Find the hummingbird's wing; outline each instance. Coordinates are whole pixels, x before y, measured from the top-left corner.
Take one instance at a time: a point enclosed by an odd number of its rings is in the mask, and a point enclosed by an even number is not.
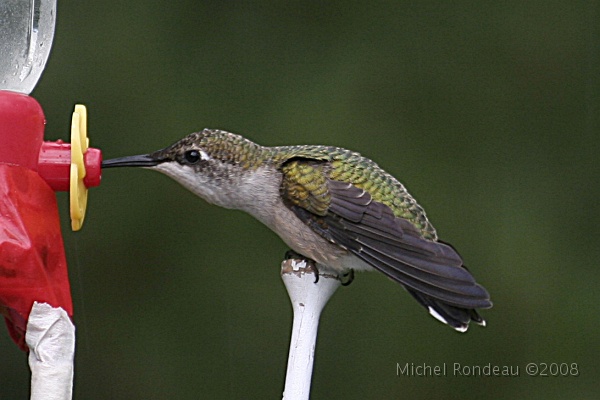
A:
[[[459,330],[465,330],[470,319],[483,324],[482,319],[474,309],[492,307],[486,289],[476,283],[474,278],[464,266],[461,258],[451,246],[438,241],[424,238],[421,231],[406,219],[396,216],[388,205],[374,200],[370,193],[354,184],[331,179],[327,163],[310,160],[294,160],[281,168],[284,174],[281,191],[286,203],[298,218],[327,240],[344,248],[368,264],[404,286],[432,315]]]

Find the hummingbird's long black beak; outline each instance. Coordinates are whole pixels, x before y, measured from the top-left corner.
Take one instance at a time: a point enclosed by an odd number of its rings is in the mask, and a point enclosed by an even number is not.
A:
[[[159,164],[163,161],[156,158],[151,155],[147,154],[145,155],[141,155],[129,156],[117,158],[106,160],[102,162],[102,168],[123,167],[151,167]]]

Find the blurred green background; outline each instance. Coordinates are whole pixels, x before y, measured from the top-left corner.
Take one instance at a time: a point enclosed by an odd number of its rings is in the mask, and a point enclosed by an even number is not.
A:
[[[600,141],[600,8],[597,1],[420,2],[398,1],[329,2],[117,1],[59,1],[56,35],[47,68],[33,95],[45,109],[48,140],[66,138],[74,103],[88,105],[91,145],[102,150],[105,158],[149,152],[164,147],[189,133],[207,127],[231,130],[265,145],[329,144],[358,150],[400,179],[424,206],[443,240],[452,243],[493,298],[494,309],[483,311],[489,326],[459,334],[435,321],[397,285],[377,274],[359,274],[351,287],[339,289],[323,313],[311,393],[313,399],[458,399],[593,399],[600,395],[598,278],[600,193],[597,160]],[[209,206],[163,175],[141,169],[105,171],[101,187],[91,190],[86,223],[80,233],[69,232],[67,195],[59,194],[78,333],[74,399],[276,399],[282,394],[291,324],[291,307],[278,270],[286,247],[274,234],[245,214]],[[27,399],[30,379],[25,354],[16,349],[5,330],[0,336],[0,399]],[[520,366],[520,377],[397,377],[396,364],[439,365],[440,364]],[[578,363],[579,377],[528,377],[524,367],[528,363]]]

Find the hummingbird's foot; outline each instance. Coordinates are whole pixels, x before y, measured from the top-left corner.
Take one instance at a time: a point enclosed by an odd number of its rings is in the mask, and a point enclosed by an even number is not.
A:
[[[284,256],[285,261],[286,260],[293,259],[298,259],[298,260],[302,259],[306,259],[307,258],[303,256],[293,250],[289,249],[291,250],[287,250]]]
[[[355,276],[354,269],[350,269],[348,272],[342,275],[343,278],[347,278],[347,280],[346,281],[342,281],[341,285],[343,286],[347,286],[351,284],[354,280]]]
[[[291,249],[285,252],[284,259],[289,260],[289,259],[300,260],[305,261],[306,263],[311,265],[315,272],[315,279],[314,283],[316,284],[319,280],[319,272],[315,261],[298,253]]]

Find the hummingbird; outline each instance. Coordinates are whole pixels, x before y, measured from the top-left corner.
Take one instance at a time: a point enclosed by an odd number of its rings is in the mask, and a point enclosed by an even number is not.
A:
[[[158,171],[170,177],[207,202],[226,208],[245,211],[271,229],[297,254],[316,263],[319,271],[327,271],[339,276],[361,271],[377,270],[401,285],[436,319],[461,332],[468,330],[470,321],[485,326],[485,321],[476,310],[492,307],[489,295],[464,265],[461,257],[451,245],[441,241],[423,209],[400,182],[369,159],[356,152],[333,146],[307,145],[269,147],[259,145],[239,135],[217,129],[205,129],[187,136],[168,147],[151,153],[117,158],[104,161],[101,167],[142,167]]]

